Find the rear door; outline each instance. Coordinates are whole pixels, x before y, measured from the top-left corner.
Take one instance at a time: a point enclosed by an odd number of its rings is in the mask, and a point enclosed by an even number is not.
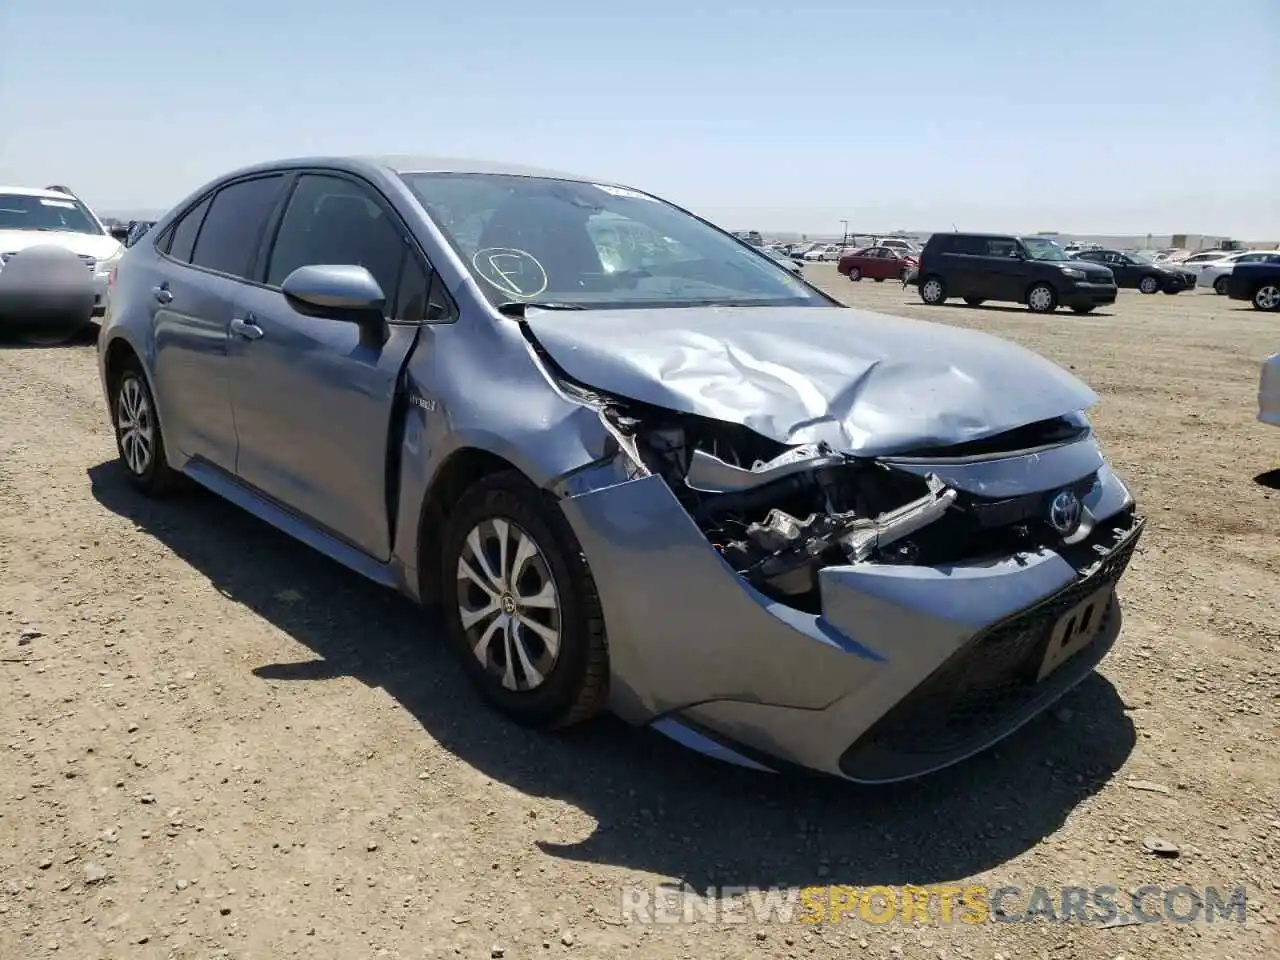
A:
[[[264,250],[257,284],[245,288],[236,308],[247,335],[233,334],[230,351],[234,409],[239,439],[237,473],[244,482],[377,560],[386,561],[391,550],[388,498],[388,453],[399,378],[431,296],[441,303],[441,289],[430,290],[431,270],[386,200],[365,182],[333,171],[301,174],[283,211],[274,239]],[[387,295],[388,334],[384,343],[371,342],[356,324],[301,314],[286,301],[279,284],[297,267],[321,264],[364,265]]]
[[[281,194],[285,178],[278,174],[236,181],[222,187],[182,216],[159,242],[157,252],[169,262],[157,274],[151,293],[155,306],[153,317],[157,401],[164,413],[166,434],[184,455],[204,460],[230,472],[234,470],[237,442],[227,370],[227,340],[233,307],[257,250],[267,218]]]
[[[984,238],[965,235],[955,235],[948,238],[948,243],[940,258],[948,295],[964,297],[987,297],[988,279],[983,267],[986,246]]]

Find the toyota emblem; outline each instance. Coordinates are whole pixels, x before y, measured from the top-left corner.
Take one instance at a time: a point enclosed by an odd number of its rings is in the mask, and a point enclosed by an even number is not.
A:
[[[1082,505],[1080,499],[1073,490],[1063,490],[1056,494],[1050,502],[1048,514],[1049,525],[1057,532],[1063,536],[1070,536],[1079,527],[1082,517]]]

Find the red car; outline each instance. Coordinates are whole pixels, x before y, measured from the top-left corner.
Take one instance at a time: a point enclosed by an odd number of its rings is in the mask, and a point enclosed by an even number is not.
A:
[[[919,261],[916,256],[901,249],[883,246],[875,246],[856,250],[839,258],[837,268],[839,273],[848,276],[851,281],[858,281],[865,277],[880,282],[887,279],[902,280],[909,272],[918,268]]]

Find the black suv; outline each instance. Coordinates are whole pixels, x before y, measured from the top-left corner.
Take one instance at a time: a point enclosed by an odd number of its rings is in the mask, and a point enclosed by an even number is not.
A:
[[[1050,313],[1063,304],[1077,313],[1086,314],[1098,306],[1115,303],[1118,288],[1110,268],[1071,258],[1060,245],[1045,237],[955,232],[931,235],[921,255],[918,282],[920,297],[928,305],[940,304],[950,297],[959,297],[972,307],[989,300],[1024,303],[1035,313]]]

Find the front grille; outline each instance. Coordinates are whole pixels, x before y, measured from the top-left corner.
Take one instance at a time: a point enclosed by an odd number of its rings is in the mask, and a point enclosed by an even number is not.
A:
[[[1057,619],[1099,589],[1116,583],[1124,574],[1141,534],[1141,522],[1130,517],[1079,546],[1070,559],[1081,573],[1069,587],[976,636],[879,720],[846,753],[847,758],[866,747],[919,756],[948,754],[981,745],[992,730],[1038,695],[1037,674]],[[1104,613],[1108,621],[1117,612],[1114,595]],[[1104,543],[1128,537],[1106,553]],[[1074,656],[1086,655],[1088,647]]]

